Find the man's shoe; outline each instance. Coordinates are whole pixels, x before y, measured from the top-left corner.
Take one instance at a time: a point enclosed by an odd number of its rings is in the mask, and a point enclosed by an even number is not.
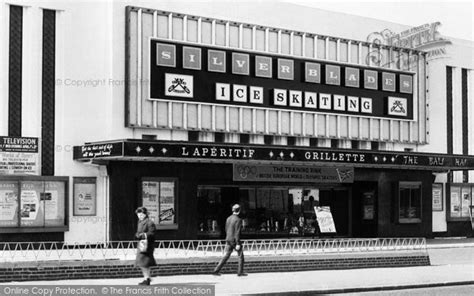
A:
[[[240,273],[236,275],[240,277],[244,276],[248,276],[248,274],[246,273]]]
[[[214,276],[221,276],[221,274],[217,271],[213,271],[211,274]]]
[[[138,284],[139,285],[150,285],[151,280],[149,279],[151,278],[148,278]]]

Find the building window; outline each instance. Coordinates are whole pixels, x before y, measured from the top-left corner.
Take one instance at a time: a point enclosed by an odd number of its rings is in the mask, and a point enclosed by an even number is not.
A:
[[[215,138],[215,142],[218,143],[223,143],[225,138],[225,134],[223,133],[217,132],[214,134]]]
[[[338,140],[336,139],[331,139],[331,148],[338,148]]]
[[[449,197],[447,199],[449,203],[449,220],[454,221],[458,220],[463,221],[469,219],[471,214],[472,206],[474,206],[472,199],[472,193],[474,188],[473,184],[458,183],[460,184],[451,184],[450,188]]]
[[[372,141],[371,144],[371,150],[379,150],[379,142]]]
[[[295,146],[296,141],[296,137],[287,137],[287,145],[290,146]]]
[[[155,222],[157,229],[178,229],[177,216],[177,180],[170,178],[143,178],[141,183],[142,201],[142,206],[148,209],[149,214],[149,218]]]
[[[318,145],[318,138],[310,138],[310,146],[313,147],[317,147]]]
[[[420,223],[422,218],[421,214],[422,198],[421,182],[400,182],[398,188],[398,223]]]
[[[188,141],[191,142],[198,142],[199,140],[199,132],[197,131],[188,131]]]
[[[157,138],[157,136],[155,135],[147,134],[143,134],[142,137],[143,140],[156,140]]]
[[[242,206],[241,214],[243,221],[243,228],[242,233],[245,237],[288,236],[295,236],[314,235],[316,228],[316,216],[314,207],[319,206],[320,190],[316,188],[297,187],[293,188],[283,187],[242,187],[238,188],[230,187],[208,186],[198,186],[197,200],[198,208],[198,219],[197,223],[198,237],[205,238],[221,238],[225,230],[225,222],[233,203],[238,203]]]
[[[244,144],[248,144],[250,142],[250,138],[249,134],[240,134],[240,143]]]
[[[353,140],[351,140],[351,148],[354,149],[359,149],[359,141]]]
[[[273,143],[273,136],[268,135],[264,135],[264,144],[267,145],[272,145]]]
[[[0,206],[1,210],[0,221],[0,233],[11,232],[54,232],[67,231],[68,229],[66,221],[68,205],[67,207],[68,178],[56,177],[2,177],[0,180]]]

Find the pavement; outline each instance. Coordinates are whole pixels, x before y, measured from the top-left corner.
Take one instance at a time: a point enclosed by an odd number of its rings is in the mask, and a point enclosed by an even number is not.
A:
[[[393,290],[474,284],[474,238],[451,238],[447,239],[431,239],[427,240],[428,251],[430,256],[431,266],[386,268],[376,268],[290,272],[260,273],[252,273],[244,277],[238,277],[234,274],[222,274],[221,276],[203,275],[158,276],[153,278],[151,285],[178,284],[206,284],[215,285],[216,295],[305,295],[365,292],[372,291]],[[3,283],[2,285],[103,285],[109,286],[122,285],[136,286],[141,279],[135,278],[128,278],[124,279],[99,279],[51,281],[19,282]]]

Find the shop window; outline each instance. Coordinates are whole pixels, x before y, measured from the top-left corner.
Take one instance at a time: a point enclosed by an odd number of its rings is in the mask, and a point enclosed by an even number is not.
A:
[[[56,232],[68,230],[66,217],[68,184],[68,178],[58,177],[2,177],[0,180],[0,232]]]
[[[421,182],[400,182],[398,188],[398,223],[420,223],[422,218],[421,213],[421,204],[422,197]]]
[[[216,238],[220,237],[223,225],[221,225],[222,217],[226,214],[221,212],[223,211],[221,189],[216,187],[199,187],[197,196],[198,202],[198,230],[199,234],[211,238]]]
[[[198,209],[198,237],[205,238],[221,238],[224,234],[225,220],[231,214],[230,210],[232,203],[238,203],[242,206],[241,215],[243,222],[242,236],[247,237],[300,236],[315,234],[316,218],[314,207],[319,205],[319,188],[298,188],[276,187],[261,188],[249,187],[233,187],[199,186],[197,195]]]
[[[463,221],[468,220],[471,216],[471,209],[473,205],[472,197],[472,193],[474,185],[470,184],[451,184],[450,189],[448,201],[449,203],[449,221]]]
[[[289,205],[292,201],[288,201],[290,196],[287,189],[271,188],[260,188],[255,191],[256,202],[254,208],[249,208],[247,213],[255,218],[252,220],[248,221],[249,226],[247,230],[253,232],[257,232],[272,233],[284,231],[288,229],[289,223],[288,211]]]
[[[149,214],[149,218],[155,222],[157,229],[178,229],[177,216],[177,180],[169,178],[143,178],[141,184],[142,202],[142,206],[147,208]]]

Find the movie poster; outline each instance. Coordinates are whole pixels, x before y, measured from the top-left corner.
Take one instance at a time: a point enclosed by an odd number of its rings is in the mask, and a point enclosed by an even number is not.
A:
[[[65,211],[65,182],[60,182],[46,181],[44,184],[44,192],[40,194],[40,199],[44,212],[45,226],[63,226],[65,217],[64,215]]]
[[[433,211],[443,211],[443,189],[442,184],[433,184],[432,191],[432,203]]]
[[[74,207],[73,216],[96,216],[96,206],[97,202],[96,193],[96,177],[73,177],[74,183]]]
[[[66,185],[66,181],[56,181],[17,180],[13,181],[0,181],[0,227],[22,227],[26,228],[31,227],[54,227],[58,226],[61,227],[65,226],[65,213]]]
[[[175,196],[174,194],[175,190],[174,186],[174,182],[160,182],[160,207],[159,220],[159,224],[164,225],[168,225],[175,224]]]
[[[18,226],[18,183],[9,181],[1,181],[0,184],[0,227],[14,227]]]
[[[44,191],[44,182],[38,181],[22,181],[21,184],[20,209],[21,226],[44,226],[44,209],[40,200],[41,195]]]
[[[146,208],[149,214],[148,213],[149,218],[157,224],[159,223],[159,210],[158,212],[159,206],[158,202],[159,190],[159,182],[153,181],[142,181],[142,206]]]
[[[453,187],[455,186],[451,187],[450,207],[450,216],[456,218],[461,217],[461,204],[460,191],[460,187]]]
[[[470,213],[471,195],[471,188],[469,187],[462,187],[461,192],[461,216],[464,217],[470,217]]]

